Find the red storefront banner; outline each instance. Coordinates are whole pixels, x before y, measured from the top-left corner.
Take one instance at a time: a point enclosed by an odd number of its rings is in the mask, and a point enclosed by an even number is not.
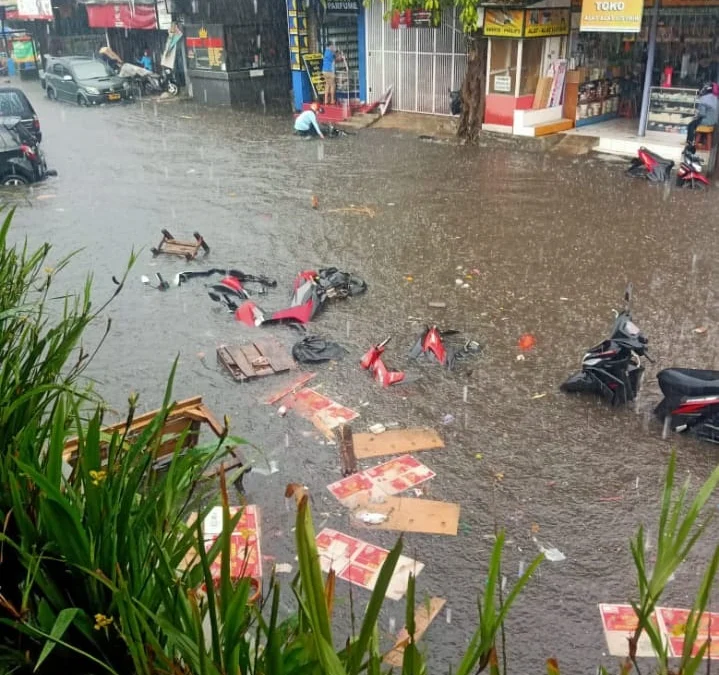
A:
[[[135,3],[133,7],[128,4],[90,4],[86,5],[89,27],[98,28],[119,28],[149,30],[157,29],[157,19],[154,5],[143,5]]]
[[[17,4],[16,8],[6,10],[6,19],[13,19],[23,21],[35,20],[46,21],[53,21],[53,15],[51,0],[17,0]]]

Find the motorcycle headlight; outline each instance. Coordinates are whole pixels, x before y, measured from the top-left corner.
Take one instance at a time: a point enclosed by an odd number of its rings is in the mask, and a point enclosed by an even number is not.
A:
[[[86,93],[92,95],[99,95],[100,91],[96,88],[91,86],[86,86],[85,89]]]

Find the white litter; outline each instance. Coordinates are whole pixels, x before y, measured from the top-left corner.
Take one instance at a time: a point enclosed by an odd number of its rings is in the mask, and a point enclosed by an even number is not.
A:
[[[366,511],[362,511],[356,514],[355,513],[355,518],[359,520],[368,525],[377,525],[385,522],[388,518],[388,514],[368,512]]]
[[[369,431],[374,434],[380,434],[386,431],[386,427],[383,425],[378,423],[373,425],[369,427]]]
[[[560,562],[566,560],[566,556],[558,549],[553,547],[546,548],[538,542],[534,536],[533,540],[536,545],[541,553],[543,553],[546,559],[551,562]]]
[[[275,565],[275,569],[277,573],[284,573],[291,574],[293,571],[293,566],[288,563],[279,563]]]

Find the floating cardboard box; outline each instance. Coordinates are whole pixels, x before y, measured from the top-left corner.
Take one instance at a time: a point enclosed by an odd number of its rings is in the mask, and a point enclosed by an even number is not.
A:
[[[411,498],[387,496],[375,501],[365,495],[359,495],[356,500],[357,505],[352,514],[352,521],[355,526],[364,528],[456,536],[458,529],[460,505],[455,503]]]
[[[444,443],[435,430],[418,428],[416,429],[405,429],[389,430],[380,434],[362,433],[353,434],[355,456],[359,459],[379,457],[388,455],[412,453],[425,450],[444,448]]]
[[[414,638],[415,642],[420,640],[430,625],[445,605],[446,601],[444,598],[432,597],[429,601],[418,604],[415,609],[415,629]],[[409,644],[410,636],[405,626],[397,637],[394,647],[383,659],[384,663],[398,668],[402,668],[405,647]]]

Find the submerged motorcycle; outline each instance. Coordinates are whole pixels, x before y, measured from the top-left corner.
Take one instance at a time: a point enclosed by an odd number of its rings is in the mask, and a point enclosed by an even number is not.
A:
[[[637,153],[637,157],[633,158],[626,172],[630,177],[647,179],[651,182],[658,183],[664,182],[669,180],[674,165],[674,161],[668,160],[644,147],[640,147]]]
[[[644,370],[642,357],[651,361],[648,355],[648,340],[632,320],[631,311],[632,285],[629,283],[625,292],[625,305],[623,310],[617,315],[609,338],[588,350],[582,359],[582,370],[573,375],[561,385],[560,390],[569,393],[593,393],[602,397],[613,405],[621,405],[634,400],[639,391]]]
[[[684,148],[680,165],[677,172],[676,185],[679,187],[686,187],[692,189],[704,189],[711,184],[703,172],[703,161],[696,153],[696,149],[694,145],[687,143]]]
[[[654,414],[666,423],[672,431],[679,433],[691,433],[703,440],[719,444],[719,371],[683,368],[669,368],[659,372],[658,377],[659,385],[664,397],[655,409]]]

